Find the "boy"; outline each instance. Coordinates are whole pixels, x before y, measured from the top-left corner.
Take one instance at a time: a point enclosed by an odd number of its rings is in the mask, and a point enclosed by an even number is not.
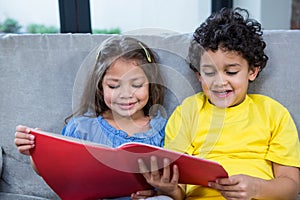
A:
[[[248,18],[249,14],[246,10],[237,8],[233,9],[223,9],[218,13],[212,14],[194,33],[189,52],[190,67],[195,73],[202,86],[203,91],[184,100],[182,104],[176,108],[169,120],[166,129],[165,147],[169,149],[215,161],[221,164],[229,174],[229,178],[218,179],[214,182],[209,183],[209,187],[186,185],[186,192],[183,187],[178,185],[178,179],[180,172],[175,165],[172,176],[170,176],[170,167],[165,167],[162,176],[158,171],[155,157],[151,162],[151,174],[143,162],[139,161],[141,171],[148,182],[158,189],[158,193],[170,196],[175,199],[192,199],[297,199],[299,188],[300,147],[296,127],[287,109],[276,101],[266,96],[255,94],[247,94],[248,84],[256,78],[266,65],[268,58],[264,53],[265,43],[262,38],[261,25],[256,21]]]

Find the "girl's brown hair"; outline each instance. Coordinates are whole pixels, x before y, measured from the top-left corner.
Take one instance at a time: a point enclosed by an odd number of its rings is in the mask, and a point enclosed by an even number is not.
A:
[[[159,70],[159,67],[157,61],[157,55],[144,43],[134,38],[125,36],[117,35],[119,36],[114,36],[104,41],[100,46],[96,60],[96,63],[89,76],[78,108],[76,109],[74,113],[65,119],[65,123],[72,117],[76,115],[82,115],[92,117],[96,117],[102,114],[109,109],[104,101],[103,94],[102,82],[107,70],[116,59],[135,60],[140,67],[142,68],[148,79],[149,83],[149,99],[143,110],[146,116],[154,116],[158,113],[156,109],[149,111],[152,106],[157,104],[162,105],[164,96],[164,89],[163,80]]]

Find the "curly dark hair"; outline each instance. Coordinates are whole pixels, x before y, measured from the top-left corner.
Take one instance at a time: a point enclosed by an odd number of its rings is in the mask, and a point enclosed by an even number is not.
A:
[[[199,71],[201,55],[203,55],[204,51],[210,50],[214,52],[220,49],[227,51],[235,51],[245,59],[246,59],[250,67],[254,68],[258,67],[260,68],[259,73],[266,65],[268,58],[264,51],[266,44],[263,40],[261,24],[255,20],[249,18],[249,14],[247,10],[239,8],[232,9],[224,8],[222,10],[214,13],[206,19],[206,21],[199,26],[195,31],[190,45],[188,59],[192,70],[196,72]]]

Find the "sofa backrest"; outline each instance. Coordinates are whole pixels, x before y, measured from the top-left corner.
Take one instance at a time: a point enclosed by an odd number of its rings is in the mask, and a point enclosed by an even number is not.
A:
[[[0,104],[0,146],[2,150],[0,166],[2,170],[0,184],[0,192],[23,194],[44,197],[52,199],[58,198],[39,176],[35,175],[30,166],[28,157],[19,154],[14,145],[15,125],[22,124],[32,127],[38,127],[47,131],[59,133],[64,125],[64,118],[72,112],[72,95],[77,96],[76,90],[80,90],[82,70],[85,65],[81,65],[87,56],[96,56],[91,51],[110,35],[73,34],[52,35],[0,35],[0,89],[1,93]],[[279,101],[289,109],[300,131],[300,90],[296,87],[300,86],[300,51],[299,47],[300,41],[300,31],[265,31],[264,37],[267,44],[266,52],[270,59],[265,69],[255,82],[251,83],[249,92],[265,94]],[[189,68],[184,59],[186,57],[190,34],[169,34],[157,36],[143,35],[136,36],[151,47],[155,48],[160,58],[162,71],[168,89],[164,105],[167,115],[186,97],[200,91],[200,86],[194,74]]]

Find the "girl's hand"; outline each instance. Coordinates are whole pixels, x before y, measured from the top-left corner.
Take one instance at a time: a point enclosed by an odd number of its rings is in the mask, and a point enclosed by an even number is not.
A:
[[[34,141],[34,136],[30,134],[29,135],[30,129],[30,128],[25,126],[19,125],[17,126],[16,127],[15,138],[14,142],[20,153],[24,154],[25,155],[30,155],[30,154],[29,150],[35,146]]]
[[[217,179],[216,182],[210,182],[208,186],[217,190],[228,200],[238,199],[241,200],[249,200],[253,198],[257,195],[257,190],[256,186],[259,185],[256,183],[260,180],[257,178],[245,175],[234,175],[228,178]]]
[[[138,199],[145,199],[153,196],[156,195],[156,191],[152,190],[142,190],[144,191],[139,191],[135,193],[131,194],[131,199],[135,200]]]
[[[170,162],[169,159],[164,159],[163,163],[164,165],[163,171],[161,175],[160,173],[156,156],[152,156],[150,162],[150,169],[149,171],[147,167],[143,160],[141,159],[138,160],[138,163],[140,171],[143,175],[149,184],[156,188],[157,190],[157,194],[160,195],[166,195],[171,197],[174,199],[182,199],[184,195],[184,192],[178,184],[179,176],[179,171],[177,165],[173,165],[173,174],[171,178]]]

